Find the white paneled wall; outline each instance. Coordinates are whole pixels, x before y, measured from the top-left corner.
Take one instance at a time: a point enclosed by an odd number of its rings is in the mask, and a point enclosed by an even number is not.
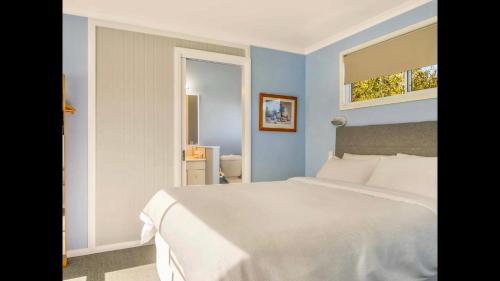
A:
[[[244,56],[246,50],[134,32],[98,27],[96,31],[96,164],[95,209],[95,238],[96,246],[106,245],[139,240],[140,232],[142,225],[139,219],[139,213],[150,198],[158,189],[173,185],[173,147],[173,51],[176,46]]]

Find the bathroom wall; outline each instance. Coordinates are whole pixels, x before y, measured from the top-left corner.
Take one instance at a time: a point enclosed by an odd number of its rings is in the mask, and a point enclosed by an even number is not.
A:
[[[339,111],[339,85],[339,53],[344,50],[421,21],[437,15],[437,1],[433,1],[426,4],[337,42],[307,55],[306,60],[306,141],[305,149],[306,153],[306,176],[314,176],[326,159],[329,151],[335,149],[335,127],[331,125],[330,120],[335,116],[342,115],[347,117],[348,125],[359,125],[380,124],[437,120],[437,99],[432,99],[347,110]]]
[[[188,59],[186,63],[186,83],[190,92],[199,95],[199,144],[209,146],[220,146],[220,151],[221,155],[228,154],[236,154],[241,155],[242,120],[241,103],[241,70],[240,66],[210,62],[193,60]]]

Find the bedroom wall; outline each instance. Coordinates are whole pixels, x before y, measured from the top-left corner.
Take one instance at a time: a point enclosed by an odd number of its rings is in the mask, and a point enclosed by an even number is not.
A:
[[[67,221],[68,249],[75,249],[87,247],[87,18],[67,15],[63,15],[63,71],[66,77],[67,101],[76,107],[77,111],[74,115],[67,114],[66,118],[67,142]]]
[[[79,132],[67,132],[79,139],[73,141],[69,138],[68,143],[79,144],[68,148],[68,162],[75,168],[75,172],[68,171],[68,250],[87,248],[87,207],[88,203],[87,192],[87,113],[87,107],[74,99],[86,102],[87,98],[87,45],[87,19],[71,15],[64,15],[63,24],[63,35],[64,39],[63,50],[64,70],[68,77],[68,88],[69,100],[77,107],[78,111],[73,117],[75,122],[79,122],[78,126],[69,123],[67,124]],[[164,49],[168,58],[167,62],[173,59],[173,47],[175,46],[221,52],[225,52],[234,55],[245,55],[245,50],[241,49],[173,38],[160,38],[153,36],[144,36],[150,39],[155,40],[164,45],[168,45],[167,49]],[[167,75],[164,81],[168,84],[173,77]],[[171,173],[171,169],[163,169],[164,173]],[[171,73],[171,67],[166,67],[166,72]],[[167,96],[172,87],[168,87]],[[85,79],[81,79],[81,75],[85,75]],[[72,153],[75,158],[69,158]],[[167,174],[167,178],[173,178]],[[76,69],[76,73],[71,72]]]
[[[304,175],[305,113],[305,56],[256,47],[251,47],[252,65],[252,177],[253,181],[275,180]],[[87,248],[87,103],[87,18],[64,14],[63,19],[63,69],[67,76],[68,100],[76,106],[78,110],[76,114],[68,117],[68,164],[68,185],[70,189],[68,193],[68,250]],[[258,94],[261,90],[298,96],[298,131],[294,133],[264,132],[258,131]]]
[[[252,181],[265,181],[282,180],[292,177],[303,176],[305,169],[305,155],[304,151],[305,141],[305,118],[306,114],[305,99],[305,56],[296,54],[251,46],[252,79],[251,83],[252,103]],[[298,96],[297,132],[284,132],[258,131],[259,97],[259,92],[267,92]]]
[[[220,146],[220,150],[221,155],[228,154],[241,154],[242,119],[241,108],[241,68],[236,65],[223,64],[192,60],[187,60],[186,65],[186,83],[191,89],[190,91],[199,95],[199,145]]]
[[[163,36],[103,27],[96,27],[96,122],[95,149],[96,155],[95,198],[95,245],[99,246],[125,242],[136,241],[143,225],[137,217],[148,201],[159,189],[173,186],[175,161],[173,149],[174,141],[174,77],[174,48],[181,47],[232,55],[245,56],[245,49]]]
[[[306,162],[306,176],[314,176],[326,159],[328,152],[335,149],[335,128],[330,122],[332,117],[340,115],[346,116],[349,125],[362,125],[394,123],[437,120],[437,99],[432,99],[339,111],[339,99],[338,95],[339,81],[338,73],[339,65],[339,53],[344,50],[421,21],[437,15],[437,1],[433,1],[351,36],[311,53],[306,56],[306,140],[305,144]]]
[[[251,46],[252,72],[252,181],[280,180],[295,176],[314,175],[327,157],[327,152],[334,149],[335,129],[329,122],[333,116],[345,115],[350,125],[359,125],[418,121],[437,120],[437,99],[403,103],[342,111],[338,111],[338,53],[343,50],[433,16],[437,14],[436,0],[406,13],[344,39],[305,56],[258,47]],[[76,114],[68,117],[68,145],[67,149],[68,165],[68,249],[86,248],[87,244],[87,91],[87,18],[68,15],[63,15],[63,69],[67,77],[68,100],[78,109]],[[259,93],[264,91],[298,96],[297,133],[274,132],[258,131],[258,111]]]

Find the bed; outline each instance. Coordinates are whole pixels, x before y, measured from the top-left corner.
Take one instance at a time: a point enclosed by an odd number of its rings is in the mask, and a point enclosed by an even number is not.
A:
[[[244,281],[259,280],[266,281],[283,280],[292,281],[349,280],[434,280],[437,275],[437,200],[427,196],[351,182],[313,177],[298,177],[282,181],[199,187],[165,188],[154,195],[141,213],[141,219],[144,223],[141,240],[146,242],[154,238],[157,251],[157,270],[162,281]],[[395,124],[337,128],[336,147],[335,154],[340,157],[345,153],[362,154],[385,154],[405,153],[426,156],[436,156],[436,122]]]

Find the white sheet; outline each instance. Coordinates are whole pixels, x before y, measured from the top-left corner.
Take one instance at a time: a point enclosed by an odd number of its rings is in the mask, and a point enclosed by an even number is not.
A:
[[[168,245],[158,232],[155,236],[156,253],[157,259],[156,265],[157,271],[161,281],[186,281],[183,275],[183,270],[178,264],[174,254],[170,249],[169,245]]]
[[[156,260],[156,266],[159,277],[161,281],[186,281],[182,275],[179,270],[175,270],[175,267],[179,267],[179,265],[171,265],[171,262],[169,262],[171,251],[168,245],[158,232],[155,236],[156,255],[157,259]],[[430,278],[425,281],[437,281],[437,275]]]
[[[309,177],[295,177],[290,179],[287,181],[300,182],[307,184],[321,185],[327,187],[352,191],[378,197],[411,204],[415,204],[428,209],[432,212],[437,215],[437,201],[435,198],[422,196],[417,194],[404,192],[386,188],[380,187],[369,186],[362,184],[333,180],[328,180]]]
[[[246,184],[226,186],[166,189],[157,193],[145,207],[143,213],[150,218],[155,228],[170,246],[185,274],[186,281],[204,281],[227,280],[234,281],[267,280],[307,281],[338,280],[424,280],[436,274],[437,269],[436,238],[436,203],[432,199],[365,186],[310,178],[293,178],[288,181]]]

